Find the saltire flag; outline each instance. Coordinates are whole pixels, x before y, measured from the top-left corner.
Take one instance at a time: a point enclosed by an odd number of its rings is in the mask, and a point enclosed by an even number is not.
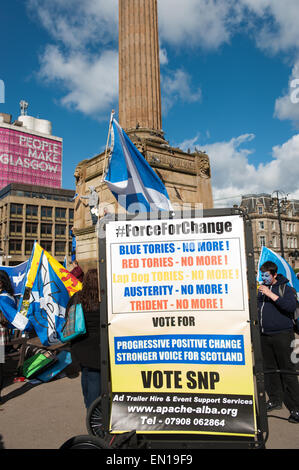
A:
[[[67,266],[67,256],[65,256],[63,263],[63,266],[66,270]]]
[[[69,298],[75,293],[82,289],[82,283],[70,273],[54,258],[37,243],[35,242],[29,263],[26,275],[26,281],[17,311],[18,317],[18,329],[23,330],[28,329],[33,327],[42,343],[47,346],[58,343],[62,326],[65,321],[65,311]],[[26,296],[30,295],[30,300],[25,300]]]
[[[22,293],[24,284],[26,280],[25,278],[28,265],[28,260],[16,266],[0,266],[0,270],[1,270],[5,271],[8,275],[12,284],[12,286],[14,290],[14,294],[17,295],[21,295]]]
[[[27,318],[33,326],[42,344],[47,346],[60,343],[60,336],[62,327],[65,322],[65,317],[66,307],[70,297],[75,293],[82,289],[82,283],[70,273],[54,258],[37,243],[35,242],[32,254],[31,265],[27,277],[26,287],[31,289],[29,305],[27,313]]]
[[[19,330],[23,331],[27,329],[31,329],[31,325],[29,323],[28,319],[23,314],[18,311],[18,307],[16,299],[11,295],[3,291],[0,295],[0,309],[6,319],[9,323],[8,328],[15,328]]]
[[[166,211],[173,211],[166,188],[160,179],[114,118],[112,118],[111,139],[111,147],[109,163],[107,171],[104,180],[120,205],[126,208],[127,211],[133,213],[139,212]]]
[[[53,257],[46,251],[35,241],[31,257],[31,261],[26,280],[26,288],[32,288],[35,279],[37,274],[40,262],[40,259],[43,253],[49,261],[52,267],[65,286],[68,292],[70,297],[75,293],[82,289],[82,283],[66,269]]]
[[[262,283],[260,268],[266,261],[272,261],[277,265],[278,269],[278,273],[286,277],[289,281],[289,285],[296,289],[297,293],[299,293],[299,282],[294,271],[284,258],[270,249],[264,246],[263,247],[260,256],[258,266],[258,271],[257,278],[258,282]]]
[[[37,274],[33,284],[30,296],[30,302],[27,314],[27,317],[32,324],[43,345],[48,346],[59,343],[59,339],[62,328],[65,322],[65,317],[66,307],[69,300],[69,294],[61,279],[54,270],[44,252],[41,255]]]

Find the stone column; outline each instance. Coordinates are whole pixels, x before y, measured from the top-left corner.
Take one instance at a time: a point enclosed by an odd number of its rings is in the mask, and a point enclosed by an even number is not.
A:
[[[157,0],[119,0],[119,121],[121,126],[127,130],[138,127],[152,130],[161,131],[162,128],[159,49],[157,7]]]

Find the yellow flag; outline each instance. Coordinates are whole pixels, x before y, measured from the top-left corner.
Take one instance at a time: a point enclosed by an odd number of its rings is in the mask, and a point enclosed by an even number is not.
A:
[[[82,283],[74,276],[68,271],[52,256],[47,252],[36,242],[34,246],[34,251],[32,256],[31,263],[27,276],[26,287],[32,288],[34,281],[36,277],[39,264],[41,256],[43,252],[47,258],[50,265],[57,275],[61,280],[65,286],[70,296],[70,297],[74,294],[82,289]]]

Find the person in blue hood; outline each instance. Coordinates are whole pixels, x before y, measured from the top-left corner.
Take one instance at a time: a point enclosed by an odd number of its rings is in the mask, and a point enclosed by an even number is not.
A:
[[[265,374],[265,389],[269,399],[267,403],[267,410],[281,409],[283,401],[290,412],[289,422],[294,423],[299,423],[299,385],[294,362],[292,362],[292,355],[295,336],[293,326],[293,315],[296,308],[296,299],[293,290],[288,284],[288,279],[282,275],[277,273],[278,268],[275,263],[268,261],[262,265],[260,269],[263,283],[259,288],[258,297],[258,308],[261,333],[261,342]],[[271,370],[274,371],[279,370],[283,372],[278,372],[266,373]]]

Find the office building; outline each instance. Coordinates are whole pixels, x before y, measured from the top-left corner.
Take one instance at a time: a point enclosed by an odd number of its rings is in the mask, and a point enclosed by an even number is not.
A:
[[[11,183],[0,191],[0,245],[3,264],[13,266],[21,263],[30,257],[35,240],[47,251],[55,257],[62,264],[66,255],[70,262],[71,244],[72,239],[69,232],[73,225],[74,211],[74,190],[60,189],[16,183]]]

